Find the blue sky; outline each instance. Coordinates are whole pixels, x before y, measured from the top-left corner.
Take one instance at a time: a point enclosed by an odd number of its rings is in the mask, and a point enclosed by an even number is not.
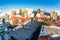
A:
[[[0,11],[2,11],[2,12],[14,9],[21,8],[32,8],[36,10],[38,8],[44,8],[45,11],[48,12],[51,10],[57,10],[59,13],[60,9],[60,0],[0,0]]]

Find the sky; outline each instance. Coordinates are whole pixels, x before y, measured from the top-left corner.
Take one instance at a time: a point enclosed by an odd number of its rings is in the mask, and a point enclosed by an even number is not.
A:
[[[54,10],[58,12],[60,15],[60,0],[0,0],[0,12],[3,12],[8,11],[13,9],[24,8],[34,8],[32,9],[37,10],[39,8],[43,8],[45,10],[43,11],[50,12],[52,10]]]

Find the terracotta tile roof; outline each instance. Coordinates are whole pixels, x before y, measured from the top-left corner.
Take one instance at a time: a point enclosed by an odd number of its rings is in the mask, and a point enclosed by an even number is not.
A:
[[[18,17],[15,15],[13,15],[12,18],[12,20],[16,21],[17,20],[21,20],[22,24],[23,23],[29,20],[30,18]]]
[[[13,20],[17,20],[21,17],[16,17],[16,15],[13,15],[11,19]]]

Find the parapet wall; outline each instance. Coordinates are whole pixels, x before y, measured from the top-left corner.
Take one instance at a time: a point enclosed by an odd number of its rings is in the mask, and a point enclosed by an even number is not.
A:
[[[49,34],[55,34],[60,35],[60,27],[52,26],[43,26],[45,27],[45,31],[43,31]]]

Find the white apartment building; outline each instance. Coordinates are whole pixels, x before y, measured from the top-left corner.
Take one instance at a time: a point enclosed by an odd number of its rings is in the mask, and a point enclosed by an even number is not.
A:
[[[26,8],[26,10],[28,14],[29,15],[33,13],[33,9],[31,8]]]

